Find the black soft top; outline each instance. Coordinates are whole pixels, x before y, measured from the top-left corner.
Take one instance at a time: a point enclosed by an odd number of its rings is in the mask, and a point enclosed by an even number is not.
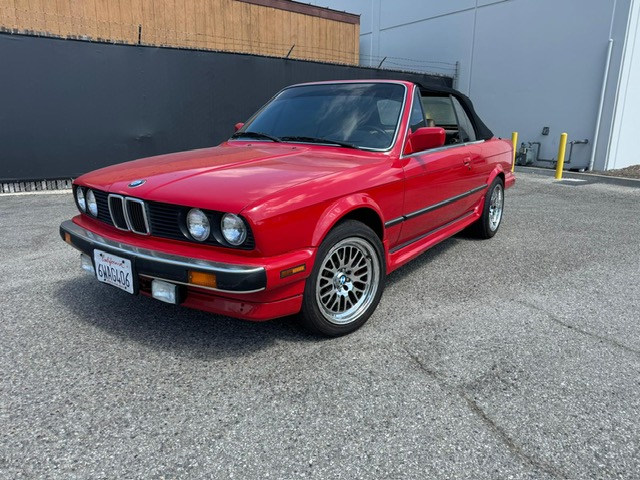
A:
[[[455,89],[441,86],[424,86],[420,84],[416,84],[419,88],[421,93],[427,94],[446,95],[451,95],[458,99],[458,100],[467,113],[474,125],[478,139],[488,140],[494,137],[493,133],[478,116],[470,99],[465,95]]]

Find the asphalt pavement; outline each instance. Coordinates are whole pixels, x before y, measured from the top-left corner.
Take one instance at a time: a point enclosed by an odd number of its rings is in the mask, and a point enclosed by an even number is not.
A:
[[[404,479],[639,478],[640,461],[640,189],[575,181],[558,182],[525,172],[507,193],[503,225],[494,240],[478,241],[461,234],[442,243],[390,276],[379,309],[362,329],[346,337],[328,340],[309,335],[291,318],[264,323],[250,323],[168,305],[101,284],[79,269],[79,254],[59,239],[58,224],[76,214],[71,194],[0,195],[0,478],[35,478]]]

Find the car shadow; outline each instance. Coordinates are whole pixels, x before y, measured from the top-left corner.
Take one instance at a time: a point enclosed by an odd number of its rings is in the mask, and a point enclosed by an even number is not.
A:
[[[296,317],[288,317],[266,322],[249,322],[164,303],[148,297],[129,295],[112,287],[101,284],[87,276],[78,276],[61,284],[53,295],[71,312],[72,318],[102,330],[113,336],[125,338],[157,350],[169,350],[185,356],[211,359],[216,358],[241,357],[266,348],[278,342],[316,343],[325,339],[307,332],[297,321]]]
[[[147,297],[129,295],[112,287],[101,284],[87,275],[80,275],[69,280],[61,282],[54,294],[56,298],[71,314],[72,318],[102,330],[111,335],[134,341],[153,349],[172,351],[185,356],[210,359],[246,356],[280,342],[307,343],[313,344],[333,340],[307,332],[294,316],[263,322],[250,322],[164,303]],[[432,261],[459,243],[472,238],[461,233],[436,245],[389,275],[387,282],[388,286],[405,280],[417,271],[426,268]]]

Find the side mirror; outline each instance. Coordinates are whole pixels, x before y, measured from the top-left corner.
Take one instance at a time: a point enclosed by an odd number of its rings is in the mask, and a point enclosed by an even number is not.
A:
[[[440,127],[423,127],[418,129],[410,135],[407,145],[405,149],[405,154],[410,154],[420,152],[429,149],[441,147],[445,144],[446,134],[445,130]]]
[[[241,129],[244,125],[244,123],[240,122],[238,123],[236,123],[234,127],[234,131],[236,132]]]

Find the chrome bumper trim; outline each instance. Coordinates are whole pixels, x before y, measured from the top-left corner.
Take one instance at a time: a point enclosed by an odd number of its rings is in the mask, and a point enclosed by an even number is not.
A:
[[[72,236],[89,243],[96,247],[101,247],[116,253],[120,253],[132,257],[174,266],[216,274],[249,275],[264,272],[266,276],[265,268],[245,265],[238,265],[215,262],[170,254],[131,245],[105,238],[73,223],[70,219],[60,225],[61,230],[68,233]],[[254,293],[265,290],[266,286],[259,289],[247,290],[236,290],[232,291],[217,289],[215,291],[240,294]],[[165,280],[171,282],[173,280]]]

